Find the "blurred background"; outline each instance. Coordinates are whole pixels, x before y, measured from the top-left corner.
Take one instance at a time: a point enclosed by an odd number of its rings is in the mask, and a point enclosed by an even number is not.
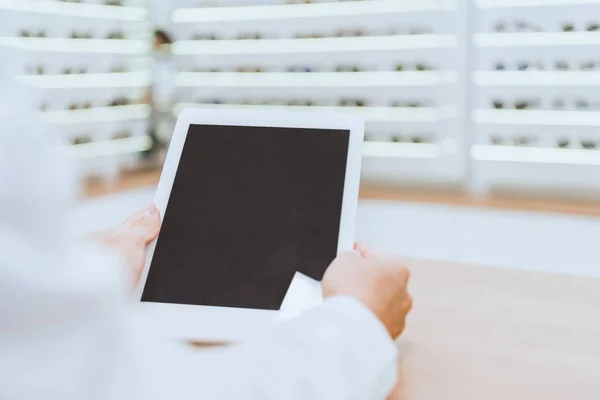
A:
[[[544,209],[599,215],[600,211],[593,204],[600,192],[600,0],[79,0],[0,0],[0,46],[12,49],[17,64],[12,75],[34,93],[29,112],[42,120],[46,139],[63,148],[75,162],[76,171],[85,184],[87,196],[154,185],[179,111],[189,107],[279,108],[361,114],[367,121],[363,168],[364,196],[447,204],[486,203],[527,210]],[[515,236],[498,227],[486,230],[503,234],[489,241],[516,241],[497,253],[503,257],[529,240],[519,235],[537,235],[524,228]],[[457,235],[440,237],[439,253],[447,257],[482,237],[469,234],[464,244],[452,244]],[[428,223],[456,224],[456,211],[428,221],[439,209],[421,209]],[[576,225],[554,229],[564,235],[585,234],[586,240],[600,233]],[[419,257],[430,238],[411,246]],[[121,197],[118,204],[139,204],[135,197]],[[415,214],[415,209],[403,209],[401,221]],[[537,216],[515,216],[515,225]],[[541,240],[540,247],[552,247],[554,242]],[[102,199],[103,205],[118,201],[114,197]],[[507,198],[537,198],[536,202]],[[139,196],[149,198],[150,189]]]

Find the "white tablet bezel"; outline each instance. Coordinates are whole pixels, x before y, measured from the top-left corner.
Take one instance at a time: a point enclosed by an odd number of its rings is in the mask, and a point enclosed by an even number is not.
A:
[[[353,250],[360,180],[362,154],[364,135],[364,119],[354,115],[295,112],[291,111],[187,109],[180,114],[174,132],[154,199],[154,203],[162,216],[164,216],[190,125],[211,125],[326,129],[349,130],[350,134],[338,246],[338,252]],[[269,323],[278,319],[279,313],[274,311],[205,306],[201,306],[140,302],[140,314],[143,324],[149,324],[148,329],[161,336],[182,338],[206,341],[230,341],[256,332]],[[156,239],[148,248],[145,267],[135,292],[136,298],[141,299],[156,244]]]

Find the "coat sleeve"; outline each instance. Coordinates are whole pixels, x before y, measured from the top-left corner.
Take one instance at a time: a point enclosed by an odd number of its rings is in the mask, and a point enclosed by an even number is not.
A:
[[[143,370],[144,374],[138,376],[140,387],[150,391],[143,398],[196,399],[292,400],[308,399],[313,400],[384,400],[392,390],[397,378],[397,352],[396,347],[381,323],[365,306],[352,298],[335,298],[301,317],[281,324],[262,338],[234,346],[209,350],[192,350],[187,347],[170,347],[149,343],[143,357],[135,357],[146,362],[143,369],[130,368],[121,375],[127,377],[124,384],[131,386],[132,371]],[[136,397],[141,392],[134,390],[129,398]],[[120,391],[118,398],[122,398],[124,392]]]
[[[277,325],[262,337],[230,347],[203,351],[184,344],[156,340],[135,323],[133,304],[124,295],[124,277],[120,268],[109,268],[111,261],[105,255],[77,254],[54,266],[47,264],[48,257],[37,257],[14,243],[0,254],[0,362],[0,393],[7,398],[79,400],[192,400],[300,400],[374,400],[385,399],[396,380],[396,348],[380,321],[362,304],[350,298],[332,298],[322,306],[298,318]]]

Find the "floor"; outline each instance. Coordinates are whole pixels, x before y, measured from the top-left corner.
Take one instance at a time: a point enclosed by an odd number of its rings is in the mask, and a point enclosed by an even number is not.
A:
[[[398,255],[416,259],[435,260],[518,269],[554,272],[585,276],[600,277],[600,263],[598,253],[600,234],[600,217],[468,207],[464,206],[376,200],[363,200],[360,205],[357,223],[357,239]],[[140,208],[151,202],[154,188],[150,187],[88,199],[76,207],[71,214],[70,226],[73,236],[111,228]]]

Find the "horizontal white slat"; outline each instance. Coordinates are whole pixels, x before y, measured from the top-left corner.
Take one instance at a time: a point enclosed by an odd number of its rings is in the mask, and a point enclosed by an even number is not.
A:
[[[96,74],[58,75],[36,75],[34,76],[24,75],[17,77],[17,79],[31,86],[46,89],[79,89],[102,88],[138,88],[150,85],[150,72],[145,72],[116,73]]]
[[[477,0],[477,6],[481,8],[504,8],[527,7],[536,7],[559,6],[571,6],[591,4],[600,4],[600,0]]]
[[[177,115],[186,108],[228,108],[251,109],[282,109],[300,111],[335,113],[350,113],[362,116],[366,121],[377,122],[421,122],[426,123],[439,121],[442,117],[440,110],[433,108],[408,108],[376,107],[338,107],[316,106],[288,106],[266,105],[247,105],[215,104],[182,103],[175,105],[174,112]]]
[[[521,32],[517,33],[480,33],[474,35],[474,41],[477,46],[482,47],[490,47],[494,48],[501,47],[545,47],[568,46],[591,46],[600,45],[600,32]]]
[[[375,142],[365,142],[363,150],[363,157],[372,158],[412,158],[435,159],[441,156],[443,152],[442,147],[438,144],[429,144],[399,143]]]
[[[145,41],[139,40],[120,40],[98,39],[79,39],[57,38],[34,38],[0,37],[0,44],[12,46],[21,49],[29,51],[48,52],[79,53],[95,53],[139,55],[145,54],[149,51],[150,47]]]
[[[275,39],[253,40],[180,41],[173,44],[173,53],[177,55],[212,55],[235,54],[282,54],[305,53],[352,52],[406,50],[420,49],[453,48],[457,46],[457,37],[450,35],[423,34],[425,35],[407,35],[368,37],[314,38],[304,39]]]
[[[89,158],[130,153],[145,151],[149,149],[151,145],[151,139],[147,136],[141,136],[131,138],[89,143],[80,145],[70,146],[64,146],[63,149],[71,156],[79,158]],[[374,158],[419,158],[432,159],[437,158],[442,155],[442,147],[437,144],[390,143],[368,142],[364,144],[363,153],[363,157]]]
[[[178,9],[172,13],[172,20],[177,23],[217,22],[263,20],[290,19],[315,18],[342,16],[364,16],[395,13],[441,10],[449,10],[454,8],[454,0],[373,0],[372,1],[338,2],[315,4],[278,5],[230,7]]]
[[[79,145],[73,145],[63,146],[62,149],[66,155],[80,159],[86,159],[107,156],[111,156],[141,152],[150,149],[152,145],[152,139],[148,136],[138,136],[129,138],[87,143]]]
[[[174,108],[174,113],[177,114],[187,108],[197,107],[204,108],[241,108],[250,109],[254,108],[261,109],[282,109],[303,111],[352,113],[363,116],[367,122],[434,122],[439,120],[442,116],[439,110],[429,108],[417,109],[374,107],[326,107],[270,106],[254,106],[216,105],[185,103],[180,103]],[[454,151],[453,145],[443,146],[436,144],[426,144],[379,142],[365,142],[362,156],[370,158],[410,158],[433,159],[437,158],[445,151]]]
[[[113,122],[137,120],[142,120],[148,118],[151,112],[150,105],[140,104],[138,105],[131,105],[111,107],[93,108],[81,110],[71,110],[47,112],[42,113],[42,118],[44,122],[52,124],[66,125],[77,124],[94,124],[108,122]]]
[[[478,161],[512,162],[517,163],[554,164],[581,165],[600,165],[600,151],[594,150],[572,149],[544,148],[503,146],[478,145],[471,148],[471,157]]]
[[[473,73],[473,80],[476,84],[484,86],[596,86],[600,85],[600,72],[586,71],[489,71],[477,71]]]
[[[503,110],[479,109],[473,111],[473,121],[478,124],[497,125],[537,126],[583,126],[587,127],[594,126],[600,126],[600,112],[570,111],[525,110]]]
[[[417,86],[434,86],[446,83],[455,83],[458,76],[452,72],[446,71],[444,72],[367,72],[345,73],[207,73],[182,72],[176,75],[176,85],[180,87],[227,87],[231,88],[240,87],[370,87]]]
[[[46,14],[56,16],[65,16],[79,18],[85,18],[115,20],[135,22],[145,21],[148,17],[148,10],[141,7],[132,7],[110,6],[97,4],[77,3],[69,3],[56,1],[42,0],[0,0],[0,9],[31,13]]]

